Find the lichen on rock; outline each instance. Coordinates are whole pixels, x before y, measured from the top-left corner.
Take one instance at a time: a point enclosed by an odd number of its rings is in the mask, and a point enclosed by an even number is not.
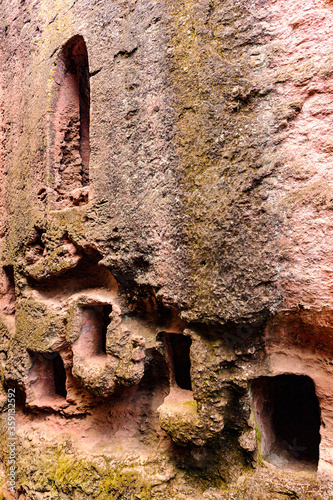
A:
[[[203,499],[270,498],[329,499],[333,497],[332,314],[332,62],[330,40],[333,33],[332,4],[325,0],[249,0],[200,0],[148,0],[86,1],[39,0],[0,3],[0,325],[1,497],[12,498],[9,487],[7,391],[16,390],[16,498],[22,499]]]

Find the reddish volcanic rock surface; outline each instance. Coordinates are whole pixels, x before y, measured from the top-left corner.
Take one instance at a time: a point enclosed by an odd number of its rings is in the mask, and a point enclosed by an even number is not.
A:
[[[16,498],[23,499],[223,499],[333,499],[333,299],[333,157],[333,3],[328,0],[224,0],[181,1],[133,0],[102,1],[8,0],[0,4],[0,303],[1,455],[4,498],[10,498],[7,390],[16,390]]]

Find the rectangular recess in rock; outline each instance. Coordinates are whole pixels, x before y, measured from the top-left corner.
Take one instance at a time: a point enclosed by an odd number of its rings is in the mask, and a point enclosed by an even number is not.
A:
[[[318,466],[319,455],[321,412],[313,381],[310,377],[303,375],[284,374],[272,377],[260,377],[252,382],[251,388],[256,420],[261,436],[261,444],[264,457],[275,465],[280,466],[287,464],[291,465],[297,463],[298,470],[303,465],[306,470],[312,465],[314,469]]]
[[[111,321],[110,315],[112,311],[112,306],[109,304],[98,304],[81,307],[82,313],[82,319],[79,338],[76,345],[76,351],[82,355],[87,357],[104,356],[106,355],[107,329]]]
[[[66,374],[62,358],[58,352],[47,353],[32,351],[30,354],[32,366],[28,376],[29,386],[33,392],[33,396],[34,401],[41,403],[52,399],[57,400],[61,398],[65,399],[67,395],[66,380]]]
[[[14,270],[12,266],[4,266],[0,273],[0,310],[6,314],[10,315],[15,313],[16,303],[15,287]]]
[[[193,340],[188,336],[178,333],[163,333],[160,337],[164,338],[164,341],[166,349],[166,360],[170,368],[171,374],[171,383],[176,383],[180,389],[188,390],[192,390],[191,375],[191,371],[190,348]]]
[[[89,136],[90,118],[90,79],[87,47],[82,36],[76,35],[69,40],[63,47],[55,63],[54,78],[55,86],[55,99],[51,133],[53,141],[52,148],[53,149],[51,170],[54,180],[54,188],[56,195],[56,208],[65,208],[69,205],[82,205],[88,202],[88,189],[83,189],[89,185],[89,168],[90,146]]]

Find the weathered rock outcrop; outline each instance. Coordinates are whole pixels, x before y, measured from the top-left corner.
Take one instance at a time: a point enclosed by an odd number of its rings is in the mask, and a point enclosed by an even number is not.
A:
[[[0,251],[1,257],[0,284],[1,450],[5,498],[10,498],[7,390],[16,394],[16,498],[25,499],[222,499],[333,498],[333,364],[332,216],[333,75],[333,4],[328,0],[224,0],[119,0],[115,1],[7,0],[0,5]]]

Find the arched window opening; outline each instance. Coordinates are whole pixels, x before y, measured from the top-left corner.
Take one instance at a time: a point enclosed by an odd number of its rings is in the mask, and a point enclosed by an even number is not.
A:
[[[57,208],[65,208],[69,205],[81,205],[88,202],[89,169],[90,145],[89,138],[90,112],[90,91],[88,55],[86,45],[82,36],[78,35],[72,38],[65,44],[57,60],[54,75],[55,83],[59,86],[56,94],[53,121],[53,141],[54,157],[52,172],[56,197],[55,202]]]
[[[297,468],[302,463],[305,469],[310,466],[317,467],[319,458],[320,430],[320,408],[312,379],[306,376],[289,374],[272,377],[260,377],[252,383],[252,390],[256,419],[261,436],[262,452],[266,459],[283,468],[298,463]]]

